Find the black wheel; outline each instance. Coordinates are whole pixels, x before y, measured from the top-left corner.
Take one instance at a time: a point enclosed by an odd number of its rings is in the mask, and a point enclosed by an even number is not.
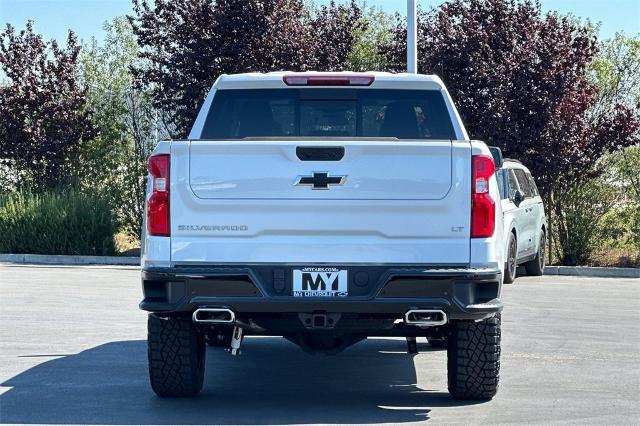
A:
[[[517,255],[517,240],[515,235],[511,232],[509,235],[509,240],[507,258],[505,265],[504,272],[504,283],[513,283],[516,277],[517,263],[516,257]]]
[[[448,347],[448,388],[450,393],[455,399],[491,400],[496,394],[498,387],[500,363],[500,342],[501,334],[500,323],[501,319],[499,314],[479,322],[469,321],[459,321],[451,323],[451,334]]]
[[[537,253],[535,258],[528,262],[524,264],[526,271],[527,275],[534,276],[539,276],[543,275],[545,264],[545,247],[546,239],[545,234],[546,233],[542,232]]]
[[[148,320],[148,352],[149,372],[151,387],[158,396],[168,397],[192,396],[199,393],[203,385],[205,365],[205,348],[204,336],[200,334],[190,319],[173,317],[163,318],[150,313]]]
[[[431,347],[441,349],[446,349],[447,347],[447,340],[444,336],[439,338],[428,338],[427,340]]]

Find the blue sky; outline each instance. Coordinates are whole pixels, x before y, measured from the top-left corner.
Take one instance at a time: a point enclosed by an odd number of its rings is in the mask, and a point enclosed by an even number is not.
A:
[[[8,22],[21,29],[29,18],[35,21],[35,31],[44,35],[46,39],[55,38],[60,39],[66,37],[67,29],[73,29],[81,39],[87,41],[93,36],[103,39],[102,23],[116,16],[132,13],[131,0],[0,0],[0,25],[4,26]],[[600,38],[610,38],[615,32],[623,30],[627,35],[635,35],[640,33],[640,0],[541,0],[544,11],[554,10],[564,13],[569,13],[582,18],[587,18],[596,23],[600,22]],[[384,11],[406,13],[406,4],[405,0],[367,0],[367,4],[381,7]],[[419,5],[425,8],[439,5],[442,0],[417,0]],[[328,0],[316,0],[316,3],[328,3]]]

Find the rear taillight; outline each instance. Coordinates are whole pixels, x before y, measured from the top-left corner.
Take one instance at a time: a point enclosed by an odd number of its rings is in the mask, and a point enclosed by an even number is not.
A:
[[[147,230],[150,235],[161,236],[170,236],[169,209],[169,182],[170,156],[166,154],[155,155],[150,157],[148,163],[148,170],[152,177],[152,194],[147,203]]]
[[[316,75],[294,74],[284,75],[283,78],[284,83],[289,86],[369,86],[374,82],[375,78],[373,75],[327,75],[320,74]]]
[[[471,238],[484,238],[492,236],[495,230],[495,201],[490,197],[489,190],[489,181],[491,177],[495,172],[495,166],[492,156],[478,155],[472,157],[472,200],[471,223]]]

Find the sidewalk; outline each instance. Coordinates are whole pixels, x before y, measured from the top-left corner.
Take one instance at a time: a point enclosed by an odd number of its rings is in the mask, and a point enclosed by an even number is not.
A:
[[[23,254],[0,254],[0,263],[27,264],[73,265],[127,265],[136,266],[140,265],[140,261],[139,257],[110,256],[85,256],[63,255],[45,255]],[[640,268],[620,268],[598,267],[552,266],[547,266],[545,269],[545,275],[565,275],[574,276],[597,277],[640,278]]]

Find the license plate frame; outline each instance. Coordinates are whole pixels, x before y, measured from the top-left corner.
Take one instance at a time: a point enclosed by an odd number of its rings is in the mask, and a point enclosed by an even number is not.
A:
[[[297,297],[314,297],[331,298],[348,297],[348,270],[334,267],[320,267],[310,266],[308,267],[296,268],[292,270],[292,296]]]

